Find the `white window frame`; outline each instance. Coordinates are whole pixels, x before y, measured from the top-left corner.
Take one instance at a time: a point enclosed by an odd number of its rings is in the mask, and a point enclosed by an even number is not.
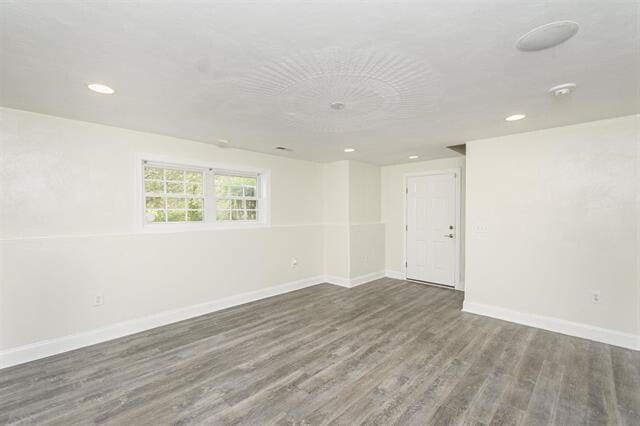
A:
[[[134,183],[135,187],[134,216],[137,229],[143,232],[169,232],[202,230],[258,228],[270,226],[270,193],[271,173],[269,169],[254,168],[249,166],[207,162],[161,155],[139,153],[134,155]],[[205,186],[204,191],[204,212],[205,222],[149,223],[145,219],[144,163],[150,163],[154,165],[190,169],[199,169],[204,171]],[[258,220],[217,221],[215,217],[215,203],[216,199],[213,180],[215,172],[225,173],[236,175],[259,176],[258,183]]]

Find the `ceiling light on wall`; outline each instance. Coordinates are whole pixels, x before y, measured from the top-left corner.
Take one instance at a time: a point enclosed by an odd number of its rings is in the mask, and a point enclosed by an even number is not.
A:
[[[227,148],[229,144],[229,141],[226,139],[217,139],[215,144],[219,147],[222,148]]]
[[[565,83],[567,84],[563,84],[555,86],[551,88],[550,88],[548,92],[552,95],[556,97],[562,97],[571,94],[577,88],[576,84],[572,83]]]
[[[104,94],[108,94],[110,95],[115,93],[115,90],[108,86],[103,84],[97,83],[92,83],[87,85],[88,89],[89,89],[97,93]]]
[[[516,43],[517,50],[526,51],[538,51],[556,46],[566,41],[575,35],[579,31],[579,26],[576,22],[570,21],[557,21],[537,27],[523,35]]]
[[[527,116],[523,114],[513,114],[515,115],[511,115],[505,118],[506,121],[517,121],[525,118]]]
[[[349,153],[353,152],[356,150],[353,148],[346,148],[345,147],[344,152]]]
[[[411,155],[407,158],[412,159],[417,159],[420,157],[417,155]]]

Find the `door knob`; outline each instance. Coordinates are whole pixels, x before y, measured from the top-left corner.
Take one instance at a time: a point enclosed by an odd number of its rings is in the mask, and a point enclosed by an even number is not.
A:
[[[454,235],[452,234],[447,234],[445,235],[444,236],[444,237],[453,238],[454,238]]]

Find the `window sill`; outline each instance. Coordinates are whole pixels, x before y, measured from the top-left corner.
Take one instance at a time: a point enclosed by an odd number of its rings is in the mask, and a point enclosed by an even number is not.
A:
[[[259,222],[243,222],[239,223],[212,223],[196,224],[198,223],[186,224],[181,223],[175,224],[170,224],[166,223],[158,224],[145,224],[139,231],[142,233],[166,233],[189,232],[205,231],[226,230],[235,230],[254,229],[269,228],[270,224]]]

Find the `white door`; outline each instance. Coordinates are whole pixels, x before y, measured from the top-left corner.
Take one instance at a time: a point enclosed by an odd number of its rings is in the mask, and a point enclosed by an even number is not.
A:
[[[451,286],[455,285],[455,269],[457,265],[456,240],[458,231],[455,227],[456,223],[456,173],[439,174],[411,177],[407,181],[407,242],[406,261],[407,279],[411,279]]]

